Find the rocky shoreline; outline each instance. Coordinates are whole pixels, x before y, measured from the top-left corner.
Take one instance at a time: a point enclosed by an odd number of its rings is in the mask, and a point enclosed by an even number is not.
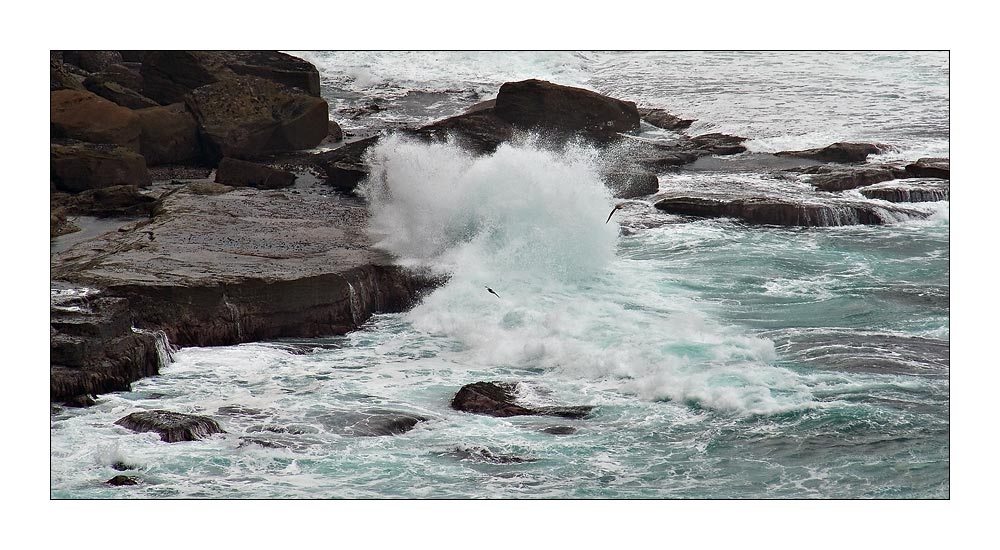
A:
[[[383,134],[347,143],[320,92],[319,72],[308,62],[279,52],[65,52],[51,54],[51,215],[52,257],[50,400],[85,407],[95,394],[128,389],[131,382],[157,373],[171,346],[216,346],[288,337],[311,337],[356,331],[374,313],[403,311],[438,281],[394,265],[392,259],[374,249],[366,228],[368,209],[354,192],[371,170],[365,153]],[[589,91],[536,80],[501,85],[496,99],[471,106],[466,112],[422,127],[396,130],[413,139],[431,141],[454,140],[475,154],[489,154],[502,144],[533,132],[542,146],[559,147],[582,140],[597,147],[601,174],[615,198],[647,198],[662,212],[689,217],[729,217],[756,224],[815,226],[884,223],[927,215],[898,203],[948,199],[949,159],[915,159],[909,163],[868,165],[868,156],[889,150],[891,144],[837,143],[825,148],[769,154],[748,153],[742,136],[686,133],[694,121]],[[807,204],[764,194],[712,195],[660,193],[659,178],[669,172],[722,166],[726,161],[813,186],[817,202]],[[123,219],[118,228],[63,247],[85,219]],[[671,139],[649,140],[634,136],[646,124],[673,132]]]

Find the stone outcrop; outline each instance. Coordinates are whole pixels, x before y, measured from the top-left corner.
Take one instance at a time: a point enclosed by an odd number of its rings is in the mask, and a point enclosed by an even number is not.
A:
[[[428,420],[425,416],[397,411],[381,409],[373,409],[362,411],[339,411],[323,415],[317,419],[323,426],[334,433],[345,435],[373,437],[371,436],[387,436],[403,434],[413,429],[419,423]]]
[[[256,163],[230,158],[223,158],[217,169],[215,182],[236,187],[252,187],[260,189],[275,189],[289,187],[294,184],[296,177],[292,172],[280,170]]]
[[[143,157],[127,149],[111,145],[66,142],[50,144],[50,177],[53,185],[56,190],[74,193],[118,185],[133,185],[145,188],[152,182]]]
[[[138,152],[140,128],[138,116],[130,109],[118,105],[93,93],[74,90],[58,90],[50,93],[50,129],[52,138],[67,138],[96,143],[115,144]]]
[[[605,140],[613,137],[617,134],[634,131],[639,128],[639,114],[634,103],[611,98],[589,90],[555,84],[542,80],[533,79],[524,81],[504,83],[500,88],[493,111],[500,118],[520,128],[571,133],[582,133],[594,139]]]
[[[591,412],[593,406],[543,407],[526,407],[515,403],[517,383],[487,382],[476,382],[462,387],[456,394],[451,403],[452,408],[461,411],[499,417],[504,417],[528,415],[538,415],[557,416],[567,418],[582,418]]]
[[[62,62],[72,65],[91,73],[101,71],[112,65],[120,64],[124,61],[119,51],[107,50],[66,50],[62,52]]]
[[[160,203],[155,197],[142,194],[135,185],[116,185],[102,188],[87,190],[75,195],[53,195],[53,202],[58,202],[69,213],[81,215],[89,215],[99,217],[151,217]]]
[[[107,484],[113,486],[131,486],[138,485],[140,482],[139,478],[133,476],[117,475],[105,482]]]
[[[50,58],[50,91],[60,90],[64,89],[80,91],[87,91],[82,82],[83,78],[73,74],[67,69],[65,65],[55,58]]]
[[[917,161],[906,166],[905,170],[909,177],[950,179],[950,159],[946,158],[922,158]]]
[[[141,89],[141,77],[120,65],[113,65],[103,72],[93,74],[87,77],[83,82],[84,87],[89,91],[118,105],[132,109],[140,109],[150,107],[155,107],[159,105],[156,101],[142,95],[137,89]]]
[[[197,121],[184,104],[178,103],[173,105],[152,107],[134,111],[139,118],[140,134],[140,151],[149,166],[165,164],[178,164],[196,162],[202,158]]]
[[[672,214],[701,217],[717,217],[734,218],[754,224],[813,227],[852,225],[879,225],[902,219],[912,218],[917,219],[924,218],[928,215],[921,211],[896,207],[890,208],[857,201],[846,200],[824,203],[804,203],[778,198],[723,199],[693,196],[676,196],[662,199],[655,204],[656,208]]]
[[[153,410],[133,413],[116,421],[115,424],[136,432],[154,432],[160,434],[161,440],[169,443],[185,441],[195,441],[217,433],[226,433],[216,421],[208,417],[185,414],[162,410]]]
[[[610,172],[603,175],[604,182],[608,188],[612,190],[613,196],[617,198],[630,199],[655,194],[658,190],[658,180],[657,175],[649,172],[635,171],[629,172]]]
[[[372,137],[350,143],[328,152],[317,155],[315,161],[321,170],[326,174],[326,182],[343,193],[352,193],[357,186],[369,173],[369,168],[364,159],[366,151],[378,142],[379,137]]]
[[[659,128],[676,131],[683,130],[690,127],[696,120],[691,119],[683,119],[662,109],[652,108],[639,108],[638,110],[641,120]]]
[[[889,150],[888,145],[867,143],[838,142],[826,147],[805,150],[777,152],[776,156],[788,156],[812,159],[824,162],[855,163],[865,162],[869,155],[881,153]]]
[[[890,165],[872,165],[852,166],[820,165],[795,170],[808,176],[807,181],[820,191],[837,192],[875,184],[900,178],[906,176],[905,171],[898,167]]]
[[[894,181],[860,190],[865,197],[899,203],[914,202],[932,202],[950,199],[950,180],[934,179],[906,179],[904,180]]]
[[[312,148],[319,144],[329,133],[328,105],[324,100],[258,77],[235,77],[197,88],[187,98],[187,102],[199,125],[203,147],[208,158],[215,161],[227,156],[242,159],[252,159],[268,154]]]

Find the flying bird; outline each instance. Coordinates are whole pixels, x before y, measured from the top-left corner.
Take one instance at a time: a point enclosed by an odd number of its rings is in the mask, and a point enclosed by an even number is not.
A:
[[[620,203],[616,205],[615,206],[609,215],[607,221],[606,219],[606,224],[609,222],[614,213],[625,205],[625,203]]]
[[[500,299],[499,295],[492,289],[489,287],[485,287],[488,291],[490,293],[497,297],[499,299]]]

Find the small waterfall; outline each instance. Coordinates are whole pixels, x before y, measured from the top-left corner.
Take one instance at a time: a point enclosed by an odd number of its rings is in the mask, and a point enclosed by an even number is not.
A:
[[[153,336],[158,359],[158,367],[162,368],[174,361],[173,355],[176,350],[170,343],[165,332],[161,330],[150,330],[142,329],[132,326],[132,332]]]
[[[360,326],[359,319],[363,321],[364,315],[363,305],[361,301],[361,297],[355,289],[354,285],[350,281],[346,279],[349,290],[349,299],[351,316],[352,322],[355,327]]]

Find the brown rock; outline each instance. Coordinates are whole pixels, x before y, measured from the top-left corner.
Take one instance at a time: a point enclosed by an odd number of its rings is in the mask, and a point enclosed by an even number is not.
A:
[[[50,126],[52,138],[68,138],[95,143],[115,144],[138,152],[140,128],[138,116],[132,111],[91,93],[72,90],[59,90],[50,93]]]
[[[55,56],[50,59],[50,91],[60,90],[64,89],[82,91],[86,90],[82,83],[82,78],[69,72],[64,64],[59,61]]]
[[[139,118],[140,130],[140,151],[145,158],[148,166],[164,164],[179,164],[193,162],[201,158],[201,152],[197,121],[182,103],[173,105],[152,107],[135,111]]]
[[[950,181],[941,179],[905,179],[865,188],[860,191],[865,197],[899,203],[916,202],[934,202],[950,199]]]
[[[950,159],[946,158],[922,158],[917,161],[906,166],[905,170],[909,177],[950,179]]]
[[[178,413],[162,410],[153,410],[133,413],[116,421],[115,423],[135,432],[154,432],[160,434],[162,440],[166,442],[194,441],[216,433],[226,433],[213,419],[207,417]]]
[[[158,106],[159,104],[151,99],[144,96],[134,90],[121,85],[117,82],[106,79],[99,72],[98,75],[93,75],[84,80],[84,85],[89,91],[118,105],[132,109],[139,109]]]
[[[64,63],[70,64],[89,72],[98,72],[104,70],[110,65],[119,64],[123,61],[121,54],[117,51],[83,50],[84,51],[68,50],[62,51],[62,58]]]
[[[216,173],[215,182],[238,187],[254,187],[260,189],[276,189],[293,186],[296,176],[291,172],[276,169],[260,164],[226,157],[220,162]]]
[[[695,120],[691,119],[683,119],[662,109],[648,108],[637,109],[642,120],[654,126],[664,129],[677,131],[685,129],[691,126]]]
[[[499,91],[494,110],[498,117],[519,127],[533,129],[552,130],[569,133],[583,132],[590,137],[598,139],[609,139],[617,133],[635,131],[639,126],[639,115],[634,103],[614,99],[589,90],[559,85],[540,80],[533,79],[519,82],[509,82],[502,85]]]
[[[819,165],[798,170],[802,173],[809,175],[808,182],[819,190],[833,192],[842,191],[875,184],[905,176],[904,171],[891,165],[867,165],[842,167],[844,166]]]
[[[132,476],[118,475],[105,482],[107,484],[113,486],[132,486],[140,484],[139,478]]]
[[[883,144],[839,142],[826,147],[806,150],[777,152],[776,156],[788,156],[813,159],[825,162],[858,163],[864,162],[869,155],[887,151],[889,147]]]
[[[352,193],[359,182],[368,176],[369,169],[364,159],[364,155],[368,148],[376,144],[379,138],[377,136],[347,144],[328,152],[317,155],[316,161],[318,166],[325,172],[328,184],[345,193]]]
[[[209,159],[218,160],[224,157],[250,159],[268,154],[312,148],[319,144],[329,133],[328,107],[326,101],[258,77],[236,77],[197,88],[188,98],[188,105],[198,121],[204,149]]]
[[[144,187],[150,185],[151,180],[143,157],[131,151],[117,146],[82,143],[71,143],[67,144],[52,144],[50,148],[51,172],[51,181],[57,190],[73,193],[117,185],[133,185]]]
[[[158,201],[153,197],[140,193],[136,185],[118,185],[88,190],[69,197],[66,202],[66,208],[70,213],[102,217],[150,217],[154,214]]]

